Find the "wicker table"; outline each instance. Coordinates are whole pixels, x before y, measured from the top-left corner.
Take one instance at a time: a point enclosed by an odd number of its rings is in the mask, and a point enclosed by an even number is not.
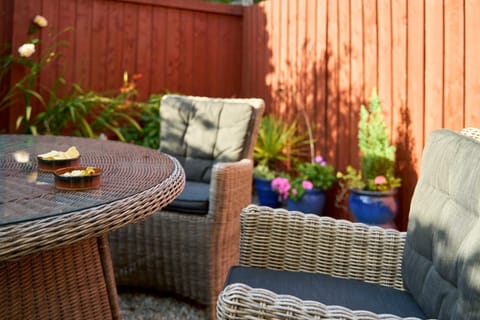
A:
[[[70,137],[15,135],[0,135],[0,319],[119,319],[120,315],[107,238],[108,232],[147,217],[171,202],[183,189],[185,181],[183,169],[176,160],[155,150],[119,142]],[[81,164],[100,167],[104,170],[100,188],[87,191],[61,191],[54,188],[52,174],[39,172],[35,155],[52,150],[64,150],[75,145],[81,154]],[[27,152],[30,158],[24,158]]]

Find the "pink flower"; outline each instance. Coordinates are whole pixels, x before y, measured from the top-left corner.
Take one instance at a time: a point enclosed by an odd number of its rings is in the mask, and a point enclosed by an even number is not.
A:
[[[312,182],[308,180],[304,180],[303,182],[302,180],[302,186],[305,190],[309,190],[313,189],[313,184]]]
[[[297,195],[298,194],[298,190],[297,189],[293,189],[292,192],[292,194]]]
[[[377,176],[376,178],[375,176],[374,183],[378,185],[379,185],[383,184],[387,182],[387,179],[383,176]]]
[[[288,193],[291,187],[291,186],[287,178],[277,177],[272,180],[271,185],[272,189],[279,193],[282,198],[285,199],[288,197]]]
[[[325,160],[324,160],[322,156],[316,156],[314,160],[314,161],[322,166],[326,166],[327,164]]]

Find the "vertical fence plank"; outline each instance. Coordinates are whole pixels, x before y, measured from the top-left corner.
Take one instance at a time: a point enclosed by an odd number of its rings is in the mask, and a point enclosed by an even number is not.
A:
[[[426,0],[425,3],[425,125],[424,129],[427,136],[433,130],[442,127],[443,123],[444,110],[443,99],[443,65],[444,61],[443,30],[443,3],[435,0]]]
[[[350,95],[349,99],[351,104],[349,136],[351,142],[350,147],[350,154],[349,163],[353,163],[355,164],[359,162],[358,145],[358,141],[357,137],[360,105],[363,101],[364,87],[364,68],[363,41],[365,37],[363,27],[363,1],[351,1],[351,27],[351,82]]]
[[[13,20],[12,14],[13,10],[13,0],[7,0],[3,1],[0,1],[0,54],[6,54],[9,50],[8,46],[11,45],[12,40]],[[9,132],[9,118],[10,110],[7,108],[3,109],[3,105],[0,105],[0,134],[7,133]],[[0,78],[0,96],[3,97],[9,89],[8,77],[7,74],[4,78]]]
[[[315,22],[314,26],[315,30],[315,50],[317,59],[315,63],[316,67],[315,68],[315,93],[316,95],[314,105],[314,120],[316,124],[316,136],[318,140],[317,145],[323,157],[327,157],[327,140],[330,133],[328,130],[327,125],[326,111],[328,107],[327,74],[327,64],[329,59],[329,55],[327,41],[327,0],[315,1],[316,6],[316,10],[311,9],[311,13],[315,18]],[[333,158],[329,157],[326,160],[333,163]]]
[[[409,142],[411,135],[409,132],[409,122],[407,102],[407,84],[406,80],[407,76],[407,6],[405,0],[396,0],[392,2],[392,100],[391,111],[392,123],[392,143],[397,147],[396,158],[396,169],[397,175],[402,175],[412,170],[409,156],[412,151]],[[399,194],[401,212],[396,219],[397,225],[402,229],[406,228],[409,206],[408,200],[410,199],[413,189],[409,181],[405,180]]]
[[[337,168],[342,169],[351,163],[351,154],[352,146],[357,139],[351,137],[350,132],[352,117],[350,94],[351,82],[351,54],[350,31],[350,0],[342,0],[338,2],[338,18],[339,54],[338,58],[339,78],[339,89],[338,93],[339,97],[338,106],[338,124],[337,128],[338,132],[337,151]]]
[[[153,35],[152,8],[149,6],[139,6],[138,11],[137,29],[139,34],[143,36],[137,38],[136,45],[136,60],[135,73],[139,73],[142,74],[142,79],[138,82],[139,100],[146,100],[150,92],[152,77],[157,76],[150,72],[151,68],[152,56],[157,56],[157,52],[153,51],[153,43],[152,39]]]
[[[153,13],[151,43],[150,42],[152,54],[151,55],[150,70],[151,79],[149,92],[153,92],[157,93],[166,90],[173,90],[173,88],[166,83],[167,57],[166,56],[170,46],[167,41],[167,34],[170,30],[167,30],[167,10],[155,10],[152,6]],[[144,49],[148,51],[148,48]]]
[[[338,145],[339,123],[338,116],[340,92],[339,91],[339,55],[339,40],[338,36],[339,32],[338,21],[338,2],[335,0],[329,0],[327,7],[327,31],[327,47],[330,54],[327,64],[327,90],[328,102],[326,112],[326,126],[328,134],[327,143],[327,155],[328,159],[332,159],[332,163],[336,168],[340,167],[339,159],[338,155],[339,151]]]
[[[187,92],[192,87],[193,77],[193,59],[191,59],[191,53],[194,50],[193,45],[193,32],[194,34],[193,25],[193,20],[194,12],[184,12],[180,17],[181,32],[179,32],[179,37],[181,45],[181,49],[178,53],[178,62],[179,66],[177,70],[180,79],[178,87],[178,92]]]
[[[107,2],[101,1],[94,1],[92,11],[92,36],[92,43],[90,52],[91,62],[90,67],[91,71],[90,76],[91,89],[98,91],[103,90],[106,86],[106,79],[105,75],[108,74],[107,66],[110,62],[107,57],[107,37],[108,31],[107,26],[109,7]],[[109,78],[113,75],[109,74]]]
[[[377,47],[378,43],[377,42],[377,0],[364,0],[363,5],[364,19],[363,23],[364,29],[364,84],[364,102],[367,102],[372,92],[372,88],[378,86],[378,78]]]
[[[207,39],[208,19],[208,15],[200,12],[196,12],[194,19],[194,50],[192,53],[194,64],[194,71],[193,71],[195,75],[202,75],[203,78],[209,72],[208,65],[203,61],[205,52],[207,52],[208,42],[203,39]],[[193,95],[200,95],[207,91],[209,85],[207,81],[195,81],[191,89]]]
[[[43,88],[39,89],[42,95],[46,95],[51,88],[55,80],[61,71],[60,64],[60,58],[64,53],[64,52],[69,50],[69,43],[64,43],[56,37],[60,34],[59,33],[64,32],[59,24],[59,0],[54,0],[50,1],[43,1],[40,13],[47,19],[48,23],[47,28],[41,30],[42,40],[42,44],[40,49],[39,56],[45,56],[51,53],[54,54],[38,77]],[[72,23],[65,32],[73,32],[74,25]]]
[[[378,60],[378,81],[377,85],[379,98],[382,104],[386,123],[391,133],[392,131],[392,53],[392,25],[391,4],[391,0],[378,0],[377,5],[378,11],[377,15],[378,21],[378,54],[377,52]]]
[[[425,35],[424,0],[409,0],[407,5],[408,9],[407,52],[407,97],[409,113],[412,120],[411,127],[411,135],[412,139],[410,142],[413,146],[413,155],[417,155],[417,161],[413,164],[416,170],[418,170],[418,156],[421,154],[425,140],[424,123],[424,111],[425,85],[424,40]]]
[[[258,96],[264,99],[266,106],[266,111],[270,109],[273,101],[272,95],[274,86],[273,79],[273,61],[272,52],[275,47],[275,38],[270,36],[270,30],[272,30],[274,22],[274,12],[271,8],[271,2],[264,2],[258,7],[258,14],[263,16],[265,24],[259,26],[258,32],[262,35],[262,40],[259,46],[260,49],[258,54],[262,56],[263,62],[264,64],[258,68],[258,73],[257,77],[260,81],[264,78],[264,91]],[[251,51],[246,42],[242,42],[243,52],[247,52],[243,59],[251,54],[247,53]]]
[[[480,60],[477,58],[480,57],[480,43],[479,39],[480,21],[480,2],[475,0],[466,0],[465,3],[465,82],[465,110],[464,127],[480,127],[480,72]]]
[[[138,11],[139,7],[133,4],[129,3],[125,3],[123,7],[123,14],[121,26],[121,32],[123,33],[122,42],[122,52],[121,69],[122,73],[127,71],[130,79],[136,72],[137,49],[138,44],[136,40],[138,36],[139,32],[138,27]],[[117,89],[121,84],[121,79],[117,79]]]
[[[111,0],[108,4],[107,37],[106,51],[102,54],[105,54],[107,58],[106,73],[108,75],[105,80],[106,82],[106,87],[110,90],[113,88],[117,88],[121,85],[123,72],[122,67],[123,56],[126,45],[126,41],[124,41],[123,34],[124,30],[123,27],[124,3],[117,3]]]
[[[76,39],[75,37],[76,17],[76,1],[58,1],[58,27],[61,33],[58,40],[63,41],[67,44],[66,50],[63,50],[61,55],[58,60],[60,69],[59,71],[61,75],[63,75],[68,84],[77,81],[74,77],[74,70],[76,62],[76,57],[74,48]],[[67,29],[69,31],[62,32]]]
[[[455,0],[445,0],[445,42],[444,46],[445,50],[444,71],[445,76],[444,83],[444,127],[458,131],[462,128],[464,115],[464,47],[464,20],[463,3]]]
[[[74,81],[84,88],[90,88],[90,59],[91,45],[91,38],[90,36],[92,32],[91,26],[92,16],[92,1],[81,1],[77,0],[76,11],[76,21],[73,32],[74,41],[74,55],[75,59],[72,63],[73,68],[73,77]]]

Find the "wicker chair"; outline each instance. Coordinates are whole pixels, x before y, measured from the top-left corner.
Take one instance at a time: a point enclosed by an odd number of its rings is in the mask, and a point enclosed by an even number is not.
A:
[[[240,265],[231,269],[224,288],[217,301],[217,319],[404,319],[412,319],[428,317],[443,319],[480,319],[480,173],[480,142],[472,138],[480,136],[471,131],[468,138],[443,128],[432,133],[426,144],[422,160],[421,173],[411,204],[408,231],[404,232],[324,217],[253,205],[248,206],[241,212],[241,234]],[[403,313],[405,304],[416,310]],[[391,312],[391,308],[400,308],[400,313]]]
[[[162,100],[160,109],[161,127],[160,150],[177,158],[185,169],[187,180],[184,192],[170,205],[144,222],[135,224],[111,234],[110,243],[117,285],[142,288],[176,294],[208,307],[212,318],[214,317],[216,299],[220,291],[229,268],[239,260],[239,215],[242,208],[251,203],[252,189],[253,153],[264,105],[262,99],[226,99],[171,95],[165,95]]]

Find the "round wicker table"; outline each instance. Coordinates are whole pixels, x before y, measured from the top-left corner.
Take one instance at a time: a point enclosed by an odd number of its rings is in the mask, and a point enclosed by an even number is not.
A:
[[[185,182],[184,171],[176,160],[158,151],[126,143],[74,137],[14,135],[0,135],[0,319],[119,319],[120,314],[106,233],[146,218],[174,200],[183,189]],[[53,150],[65,151],[71,146],[76,146],[81,155],[81,165],[103,168],[102,180],[99,189],[76,191],[57,190],[54,185],[54,174],[38,171],[36,155]]]

